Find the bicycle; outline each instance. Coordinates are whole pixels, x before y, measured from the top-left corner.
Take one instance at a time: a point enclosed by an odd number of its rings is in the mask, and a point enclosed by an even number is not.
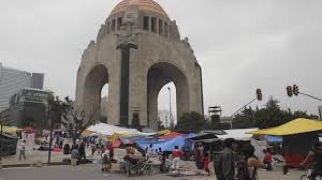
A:
[[[308,168],[306,171],[306,174],[302,175],[301,174],[300,180],[309,180],[310,178],[310,174],[311,176],[312,169]],[[319,177],[319,180],[322,180],[322,172],[319,172],[318,176],[316,177]]]

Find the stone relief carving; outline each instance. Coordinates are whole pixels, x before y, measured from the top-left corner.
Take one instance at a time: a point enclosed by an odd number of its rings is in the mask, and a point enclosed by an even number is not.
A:
[[[137,45],[137,35],[139,34],[137,26],[137,22],[138,12],[137,8],[133,7],[126,11],[124,15],[122,24],[121,25],[120,30],[118,33],[118,46],[122,46],[130,44]]]

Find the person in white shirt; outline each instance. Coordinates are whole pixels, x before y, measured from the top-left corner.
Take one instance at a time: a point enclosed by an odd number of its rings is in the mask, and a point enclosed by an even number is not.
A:
[[[26,143],[25,145],[26,141],[24,140],[22,140],[22,141],[19,148],[20,148],[19,151],[19,160],[21,160],[23,156],[24,160],[26,160],[26,154],[25,156],[26,147]]]

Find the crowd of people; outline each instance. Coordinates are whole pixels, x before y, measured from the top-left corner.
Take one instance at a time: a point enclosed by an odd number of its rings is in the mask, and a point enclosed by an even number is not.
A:
[[[260,179],[258,171],[262,168],[268,171],[274,170],[271,164],[275,162],[269,149],[263,149],[264,158],[260,159],[254,154],[255,148],[250,143],[238,144],[236,140],[232,138],[228,138],[223,141],[224,149],[219,153],[214,155],[205,144],[199,142],[195,143],[193,150],[193,159],[195,162],[196,169],[205,171],[210,176],[210,171],[209,164],[215,158],[214,165],[215,174],[218,180],[235,180]],[[70,148],[68,147],[68,143],[63,147],[65,137],[64,134],[58,134],[55,137],[55,146],[65,149],[66,148],[72,159],[76,159],[80,162],[84,162],[86,159],[86,148],[90,148],[92,151],[92,156],[96,153],[101,155],[102,165],[102,170],[110,170],[112,162],[117,162],[114,158],[114,148],[112,143],[104,141],[103,139],[98,137],[94,138],[85,137]],[[155,148],[152,143],[145,148],[145,160],[154,161],[155,159],[160,162],[160,171],[163,172],[170,170],[175,171],[180,170],[182,157],[185,155],[185,151],[182,151],[178,146],[174,146],[173,151],[164,151],[160,148]],[[309,179],[314,180],[316,176],[320,174],[322,170],[322,143],[318,143],[313,146],[308,155],[300,165],[306,165],[309,161],[313,162],[312,167],[312,173]],[[127,144],[125,150],[126,151],[124,160],[134,164],[137,159],[135,155],[136,148],[131,144]],[[25,140],[20,143],[19,159],[26,159],[25,152]],[[166,161],[171,162],[167,168],[166,166]]]

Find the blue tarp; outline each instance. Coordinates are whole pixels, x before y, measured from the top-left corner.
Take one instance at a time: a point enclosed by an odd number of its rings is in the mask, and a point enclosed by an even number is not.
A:
[[[270,143],[282,143],[283,139],[283,137],[277,136],[265,135],[265,139]]]
[[[197,134],[192,133],[185,136],[179,136],[172,139],[167,140],[153,139],[146,138],[142,138],[135,140],[138,145],[145,149],[147,147],[152,143],[153,144],[153,148],[156,149],[161,148],[163,152],[164,151],[172,151],[176,145],[177,146],[181,149],[184,147],[191,149],[192,147],[192,141],[186,138],[190,138],[196,135]]]

